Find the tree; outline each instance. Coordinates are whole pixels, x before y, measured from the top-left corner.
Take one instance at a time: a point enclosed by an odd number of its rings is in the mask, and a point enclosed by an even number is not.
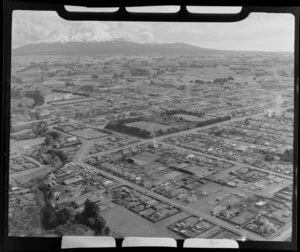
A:
[[[74,208],[75,209],[77,209],[79,207],[77,203],[75,201],[71,201],[70,204],[70,206]]]
[[[106,229],[105,232],[107,232],[108,226],[107,228],[106,222],[104,218],[102,216],[98,215],[95,220],[95,224],[94,226],[90,226],[94,228],[96,235],[98,234],[102,234],[103,236],[104,232],[104,229]]]
[[[275,159],[274,156],[270,155],[272,154],[267,153],[265,156],[265,161],[268,161],[269,162],[274,160]]]
[[[94,74],[93,73],[92,78],[93,80],[98,79],[98,75]]]
[[[69,219],[71,215],[70,211],[66,208],[64,208],[56,212],[56,219],[57,223],[56,224],[58,225],[65,224]]]
[[[293,162],[293,149],[286,149],[283,154],[281,158],[282,161],[289,162]]]
[[[96,235],[104,235],[109,233],[109,228],[107,227],[105,219],[99,214],[99,208],[97,204],[87,199],[84,204],[84,208],[83,212],[75,216],[75,219],[78,224],[82,224],[87,226],[93,229],[94,230]]]
[[[55,208],[51,206],[47,205],[41,209],[41,215],[40,213],[41,219],[41,223],[43,228],[46,229],[51,229],[57,226],[57,221],[55,213]]]
[[[65,163],[68,159],[68,157],[64,151],[60,150],[53,149],[49,149],[48,152],[50,154],[51,154],[53,160],[55,157],[56,155],[62,163]]]
[[[36,90],[27,91],[25,94],[25,97],[31,98],[35,101],[34,106],[38,106],[44,104],[45,100],[45,97],[41,94],[40,90],[36,89]]]
[[[105,226],[102,233],[104,233],[102,234],[107,236],[108,234],[109,236],[110,230],[108,227],[109,226]]]
[[[57,140],[59,139],[60,135],[57,131],[51,131],[47,132],[47,136],[48,134],[51,138],[52,136],[52,139],[56,141]]]
[[[82,214],[84,215],[82,216],[89,217],[93,217],[97,216],[99,209],[98,205],[92,202],[88,199],[87,199],[84,204],[84,210]]]
[[[43,228],[46,229],[52,229],[58,226],[58,225],[62,225],[66,223],[70,218],[71,214],[70,210],[66,208],[63,208],[57,211],[56,211],[54,207],[49,205],[46,205],[41,209],[40,216],[41,223]]]
[[[47,126],[45,122],[41,121],[41,122],[34,123],[32,126],[32,132],[37,136],[41,136],[39,137],[45,136],[45,135],[47,131]]]
[[[54,168],[58,168],[62,167],[63,163],[60,158],[56,155],[55,156],[51,158],[51,162],[52,166],[56,167]]]
[[[72,80],[66,80],[65,83],[66,88],[67,87],[71,87],[75,85],[74,84]]]
[[[47,146],[52,146],[53,144],[53,139],[50,135],[46,135],[44,142]]]
[[[86,85],[82,86],[77,90],[83,92],[92,93],[94,91],[94,87],[90,85]]]

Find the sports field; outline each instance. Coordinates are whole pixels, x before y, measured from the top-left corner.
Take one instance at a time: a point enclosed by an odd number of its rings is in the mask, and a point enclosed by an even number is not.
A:
[[[145,121],[136,121],[138,122],[127,123],[126,126],[134,127],[139,128],[143,130],[146,130],[151,132],[160,130],[164,131],[172,127],[170,126],[164,125],[156,123],[149,122]]]
[[[86,129],[85,129],[74,131],[68,132],[71,134],[88,140],[93,139],[95,139],[105,137],[109,135],[105,133],[100,131],[88,128]]]

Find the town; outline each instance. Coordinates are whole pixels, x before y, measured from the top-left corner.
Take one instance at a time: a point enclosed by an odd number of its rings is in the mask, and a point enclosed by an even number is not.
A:
[[[224,54],[216,54],[201,56],[170,55],[90,56],[19,56],[12,57],[11,89],[11,110],[9,186],[9,236],[34,236],[91,235],[108,234],[115,237],[136,236],[150,236],[173,237],[177,239],[200,237],[204,238],[290,241],[292,232],[293,184],[294,82],[293,57],[292,53],[235,52]],[[93,216],[94,222],[84,220],[89,208],[96,206],[101,216]],[[47,219],[50,215],[56,216],[55,221]]]

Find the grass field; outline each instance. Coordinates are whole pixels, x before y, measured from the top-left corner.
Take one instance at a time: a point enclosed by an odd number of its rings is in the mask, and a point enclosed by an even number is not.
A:
[[[56,106],[62,105],[66,105],[76,103],[78,103],[91,101],[95,101],[98,99],[88,97],[84,97],[84,98],[65,99],[61,100],[53,101],[48,102],[48,104]]]
[[[124,238],[125,236],[148,237],[170,237],[179,238],[178,236],[160,224],[156,224],[151,222],[132,212],[120,206],[117,205],[105,211],[101,212],[101,214],[105,219],[109,228],[112,232],[115,238]]]
[[[198,122],[205,121],[208,119],[206,118],[201,118],[196,116],[183,114],[175,114],[177,115],[173,115],[177,118],[183,118],[185,120],[193,122]]]
[[[223,230],[219,233],[213,237],[210,238],[219,239],[229,239],[236,240],[241,238],[240,235],[234,233],[230,231],[223,229],[225,230]]]
[[[233,222],[234,224],[241,225],[245,223],[257,215],[258,214],[254,212],[249,210],[247,210],[242,212],[236,216],[232,217],[230,220],[230,222]]]
[[[75,131],[68,132],[71,134],[88,140],[93,139],[95,139],[105,137],[109,135],[107,134],[93,129],[87,128],[88,129],[84,129]]]
[[[27,170],[13,174],[11,177],[12,178],[18,183],[22,184],[22,185],[27,183],[33,180],[35,180],[43,178],[52,171],[51,170],[51,169],[43,167],[40,167],[28,170]]]
[[[168,126],[156,123],[153,123],[145,121],[136,121],[138,122],[127,123],[126,126],[134,127],[139,128],[143,130],[147,130],[151,132],[160,130],[164,131],[171,127],[172,126]]]

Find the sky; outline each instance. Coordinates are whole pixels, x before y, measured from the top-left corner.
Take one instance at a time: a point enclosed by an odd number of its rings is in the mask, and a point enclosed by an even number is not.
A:
[[[201,23],[137,22],[86,21],[68,21],[59,17],[56,12],[42,11],[19,11],[13,12],[12,37],[12,47],[14,48],[28,44],[44,42],[92,41],[99,41],[110,40],[118,38],[140,43],[171,43],[178,42],[190,44],[206,48],[229,50],[258,51],[285,51],[292,52],[294,45],[294,16],[287,14],[252,13],[245,19],[241,21],[229,23]],[[166,11],[173,11],[172,7],[167,7]]]

